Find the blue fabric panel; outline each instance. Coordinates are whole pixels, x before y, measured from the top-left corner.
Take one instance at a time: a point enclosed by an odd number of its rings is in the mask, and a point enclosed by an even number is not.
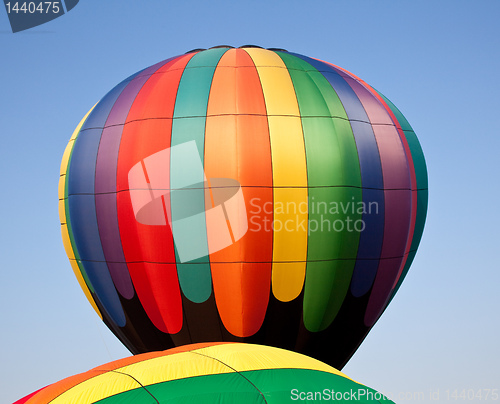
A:
[[[87,275],[103,307],[109,314],[113,321],[120,326],[124,326],[126,321],[119,297],[114,286],[104,255],[101,244],[98,229],[95,205],[95,199],[94,195],[70,195],[68,199],[69,214],[75,245],[78,246],[78,254]]]
[[[85,194],[94,194],[95,174],[95,169],[99,145],[103,129],[89,129],[84,132],[80,132],[75,141],[69,165],[68,176],[68,195]]]

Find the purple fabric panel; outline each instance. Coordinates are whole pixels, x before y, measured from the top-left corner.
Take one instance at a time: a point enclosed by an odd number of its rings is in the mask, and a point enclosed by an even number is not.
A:
[[[123,90],[111,109],[103,131],[99,147],[96,164],[95,193],[96,212],[100,237],[106,262],[115,286],[122,296],[129,299],[134,296],[134,290],[123,252],[119,230],[117,212],[116,189],[116,178],[119,148],[125,120],[138,93],[154,71],[163,66],[164,61],[156,66],[146,69],[131,81]]]
[[[396,127],[392,125],[373,125],[373,130],[379,150],[383,175],[384,189],[411,189],[411,179],[409,170],[407,157]]]
[[[365,317],[365,324],[369,326],[373,325],[384,308],[389,299],[394,285],[400,273],[401,268],[404,264],[405,260],[405,252],[410,228],[411,218],[411,206],[412,190],[385,190],[385,211],[384,236],[380,262],[375,280],[370,296]]]
[[[379,151],[383,175],[384,189],[410,189],[411,182],[407,158],[400,136],[389,114],[383,104],[365,87],[357,81],[343,74],[346,79],[356,93],[363,106],[372,125],[375,137]]]
[[[396,278],[403,261],[403,257],[397,257],[399,258],[382,259],[380,262],[373,288],[370,296],[364,318],[364,322],[367,327],[371,327],[376,322],[389,300],[394,280]]]
[[[411,220],[411,202],[412,194],[410,190],[384,190],[385,209],[384,236],[382,247],[381,259],[389,258],[402,257],[405,252]]]
[[[116,211],[116,192],[109,194],[96,194],[95,197],[97,219],[102,248],[104,253],[105,259],[114,284],[120,295],[130,300],[134,295],[134,290],[125,260],[119,233],[117,216]]]
[[[104,129],[101,137],[96,164],[95,189],[95,194],[111,193],[116,192],[116,181],[117,163],[119,147],[123,130],[123,126],[111,126]]]
[[[130,110],[131,106],[135,99],[137,95],[145,83],[150,77],[150,75],[142,75],[133,79],[122,92],[116,101],[109,115],[105,125],[106,127],[114,125],[123,125]]]
[[[384,107],[376,97],[369,90],[356,80],[348,76],[343,75],[347,82],[355,92],[362,104],[369,118],[372,125],[380,124],[385,125],[394,125],[394,124],[389,114]]]
[[[96,170],[96,193],[95,198],[97,219],[98,223],[99,233],[104,254],[114,284],[120,294],[124,297],[129,299],[133,297],[134,293],[134,289],[132,283],[126,264],[121,242],[118,224],[116,193],[116,169],[119,147],[123,126],[105,127],[99,149]],[[112,263],[122,263],[122,265],[110,264]]]
[[[114,284],[120,295],[126,299],[132,299],[135,293],[133,285],[128,271],[128,265],[124,262],[107,262],[108,268],[112,278]]]

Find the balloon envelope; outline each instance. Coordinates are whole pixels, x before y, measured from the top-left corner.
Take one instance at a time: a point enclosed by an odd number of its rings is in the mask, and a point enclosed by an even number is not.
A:
[[[287,51],[246,47],[240,48],[218,47],[173,57],[136,73],[112,89],[81,121],[70,140],[61,164],[60,209],[63,239],[72,267],[91,304],[108,326],[134,354],[191,343],[209,341],[245,341],[281,347],[302,352],[341,368],[355,351],[400,286],[415,255],[423,230],[427,204],[427,177],[424,156],[414,132],[399,110],[386,98],[356,76],[334,65]]]
[[[89,404],[93,403],[108,404],[201,403],[205,404],[216,403],[288,403],[292,401],[319,400],[333,400],[341,402],[378,403],[382,402],[393,403],[380,393],[355,381],[333,368],[321,362],[303,355],[277,348],[239,343],[216,343],[191,345],[165,351],[143,354],[109,363],[81,374],[70,377],[48,386],[13,404],[73,404]]]

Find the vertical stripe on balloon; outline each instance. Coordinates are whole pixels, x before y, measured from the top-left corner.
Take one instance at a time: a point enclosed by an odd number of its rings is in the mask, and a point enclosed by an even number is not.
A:
[[[210,258],[214,292],[217,306],[222,322],[228,331],[237,336],[246,337],[255,334],[261,326],[265,316],[270,292],[272,252],[272,232],[264,227],[265,222],[272,221],[272,213],[266,213],[261,207],[272,202],[272,176],[269,134],[264,98],[257,71],[249,55],[243,49],[230,49],[222,56],[214,74],[208,105],[205,140],[205,173],[213,192],[226,193],[230,197],[241,187],[246,207],[232,217],[227,215],[227,206],[223,208],[228,220],[221,226],[234,232],[239,227],[246,231],[243,237],[224,248],[210,253]],[[238,180],[233,190],[223,182],[228,179]],[[206,205],[214,209],[222,206],[212,206],[209,197]],[[209,237],[208,241],[210,252],[214,241]],[[215,186],[215,179],[221,183],[220,189]],[[210,223],[207,222],[207,229],[210,234]],[[207,209],[207,217],[211,212]],[[221,224],[213,223],[214,227]]]
[[[212,285],[208,249],[205,214],[205,178],[203,167],[207,107],[211,85],[215,69],[220,59],[227,50],[227,48],[209,50],[195,54],[187,64],[180,81],[175,105],[172,129],[172,148],[177,146],[178,153],[172,154],[170,163],[172,228],[176,252],[177,271],[182,292],[191,301],[201,303],[207,300],[212,292]],[[195,146],[194,152],[189,149],[191,141]]]
[[[183,321],[181,296],[178,282],[172,234],[165,211],[170,209],[168,151],[171,145],[171,130],[173,113],[178,86],[183,69],[193,55],[179,56],[162,67],[143,85],[129,111],[121,138],[117,167],[117,215],[124,254],[134,287],[146,313],[156,327],[163,332],[176,333],[181,329]],[[137,201],[144,203],[142,211],[149,215],[153,222],[146,221],[140,216],[141,211],[134,212],[134,201],[137,209]],[[160,176],[159,180],[152,181],[155,175]],[[155,156],[162,156],[168,157],[158,160]],[[150,111],[144,118],[144,110]]]
[[[260,49],[246,49],[256,66],[263,90],[267,113],[270,139],[273,177],[273,245],[272,290],[274,295],[278,300],[286,302],[295,299],[302,291],[305,275],[307,255],[307,226],[308,210],[307,171],[304,147],[304,139],[297,100],[290,75],[283,61],[276,53]],[[287,210],[287,206],[296,208],[292,211]]]
[[[79,265],[77,258],[77,250],[74,244],[74,240],[70,236],[70,230],[68,206],[67,187],[67,182],[68,178],[67,173],[69,166],[71,154],[74,146],[74,142],[84,123],[87,118],[92,111],[94,106],[84,117],[74,131],[66,148],[61,163],[59,187],[58,191],[59,195],[59,213],[61,225],[61,230],[64,247],[74,273],[80,286],[89,302],[102,320],[102,315],[96,304],[92,295],[93,291],[90,281],[88,279],[83,267]]]

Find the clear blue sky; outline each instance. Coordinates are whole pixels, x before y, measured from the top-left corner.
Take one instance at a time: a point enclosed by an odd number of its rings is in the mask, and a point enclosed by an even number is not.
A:
[[[428,218],[420,250],[400,291],[344,371],[347,375],[382,392],[391,393],[397,402],[448,402],[446,390],[500,389],[500,266],[497,259],[499,247],[499,141],[498,124],[500,105],[500,1],[314,0],[251,1],[127,0],[115,1],[84,0],[64,17],[22,33],[11,34],[5,10],[0,9],[0,134],[1,138],[0,315],[0,403],[9,403],[45,385],[129,354],[95,315],[76,282],[62,245],[59,226],[57,190],[60,160],[71,133],[88,109],[118,82],[133,73],[156,62],[191,49],[222,44],[279,47],[332,62],[356,74],[386,95],[398,106],[414,128],[422,144],[428,165],[430,194]],[[430,400],[429,392],[440,392],[439,400]]]

